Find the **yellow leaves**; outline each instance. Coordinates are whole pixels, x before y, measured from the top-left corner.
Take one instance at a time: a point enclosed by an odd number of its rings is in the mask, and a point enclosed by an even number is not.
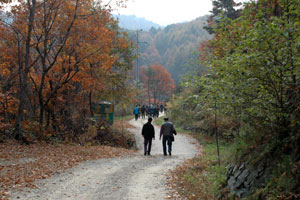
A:
[[[8,93],[4,94],[0,92],[0,130],[2,130],[2,131],[12,126],[11,121],[10,122],[7,118],[8,115],[15,115],[13,114],[17,113],[17,109],[18,101],[12,96]]]
[[[1,70],[1,74],[4,76],[6,76],[10,75],[11,72],[6,68],[2,68],[1,66],[0,67],[1,68],[3,69]]]

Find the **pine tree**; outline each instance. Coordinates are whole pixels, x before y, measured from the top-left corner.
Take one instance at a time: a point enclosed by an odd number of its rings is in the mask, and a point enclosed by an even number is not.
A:
[[[213,8],[210,12],[213,14],[207,20],[208,25],[204,27],[207,31],[211,34],[215,33],[213,29],[213,25],[219,23],[219,19],[220,15],[225,18],[234,19],[238,18],[240,14],[241,9],[236,8],[238,7],[242,4],[240,3],[236,3],[235,0],[212,0]]]

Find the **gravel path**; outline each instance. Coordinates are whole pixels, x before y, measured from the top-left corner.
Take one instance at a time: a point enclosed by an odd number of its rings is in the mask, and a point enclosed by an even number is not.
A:
[[[11,199],[25,199],[36,200],[57,199],[100,200],[141,200],[145,199],[162,200],[168,198],[167,178],[166,174],[177,165],[183,162],[187,159],[192,158],[199,152],[195,141],[187,136],[178,134],[175,138],[173,145],[173,149],[172,156],[163,156],[162,151],[162,145],[159,139],[159,128],[155,127],[156,137],[152,144],[152,156],[143,156],[143,139],[141,135],[141,127],[147,121],[140,119],[136,121],[133,120],[129,122],[137,128],[131,130],[136,136],[139,151],[133,155],[120,158],[104,159],[93,161],[84,162],[74,168],[70,169],[63,173],[35,183],[39,187],[35,189],[25,189],[24,191],[14,192],[11,195]]]

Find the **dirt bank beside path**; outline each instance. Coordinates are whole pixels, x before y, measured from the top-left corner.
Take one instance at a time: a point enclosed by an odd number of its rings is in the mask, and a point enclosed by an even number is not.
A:
[[[38,182],[36,184],[38,188],[34,189],[25,189],[24,191],[14,192],[11,195],[11,199],[56,199],[81,199],[91,200],[95,199],[103,200],[107,199],[112,200],[116,199],[136,200],[148,199],[159,200],[168,198],[167,178],[166,174],[177,165],[194,156],[199,152],[195,140],[183,135],[179,135],[175,137],[175,143],[173,143],[173,152],[172,156],[163,156],[161,142],[159,139],[159,127],[155,128],[156,134],[156,138],[153,142],[152,147],[151,156],[143,156],[143,139],[141,135],[141,129],[146,120],[140,119],[136,121],[132,120],[129,122],[137,128],[129,129],[135,134],[139,151],[132,155],[120,158],[104,159],[93,161],[84,162],[74,168],[70,169],[63,173]]]

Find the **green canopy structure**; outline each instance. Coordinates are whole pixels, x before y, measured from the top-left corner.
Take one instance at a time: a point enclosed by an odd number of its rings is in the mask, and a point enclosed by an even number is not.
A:
[[[110,102],[106,101],[101,101],[101,102],[93,104],[92,109],[94,114],[94,118],[98,121],[100,119],[101,119],[108,122],[111,126],[113,124],[114,120],[114,104]]]

